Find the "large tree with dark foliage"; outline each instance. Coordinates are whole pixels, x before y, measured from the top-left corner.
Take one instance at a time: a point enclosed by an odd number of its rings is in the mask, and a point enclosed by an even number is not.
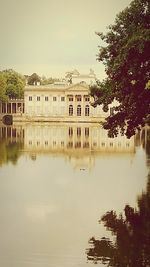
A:
[[[91,94],[95,100],[93,104],[95,106],[103,104],[103,111],[108,111],[108,106],[114,99],[118,100],[120,104],[114,108],[114,114],[107,117],[103,127],[108,130],[108,134],[112,137],[117,136],[119,130],[128,137],[130,137],[135,134],[136,129],[140,128],[146,121],[150,112],[150,0],[133,0],[129,6],[117,15],[114,25],[109,25],[107,34],[100,33],[96,33],[105,44],[99,48],[98,61],[104,62],[107,78],[102,82],[97,81],[97,84],[91,87]]]

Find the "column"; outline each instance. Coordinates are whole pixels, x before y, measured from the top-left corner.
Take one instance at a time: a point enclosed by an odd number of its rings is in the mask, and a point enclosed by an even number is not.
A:
[[[21,116],[23,112],[23,101],[21,104]]]

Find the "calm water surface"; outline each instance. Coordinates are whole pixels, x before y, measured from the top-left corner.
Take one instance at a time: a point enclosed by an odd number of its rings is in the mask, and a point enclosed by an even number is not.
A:
[[[149,158],[146,153],[149,149],[147,146],[149,130],[145,131],[129,140],[124,137],[120,137],[113,139],[109,139],[106,132],[97,124],[37,124],[19,124],[12,127],[8,127],[1,125],[0,130],[0,212],[1,216],[0,225],[0,266],[5,267],[59,267],[94,266],[93,261],[87,261],[86,250],[89,246],[88,242],[91,237],[100,238],[104,236],[110,237],[110,234],[98,221],[103,214],[112,209],[118,213],[122,212],[126,204],[137,208],[137,197],[146,189],[149,166]],[[99,266],[104,266],[101,262]]]

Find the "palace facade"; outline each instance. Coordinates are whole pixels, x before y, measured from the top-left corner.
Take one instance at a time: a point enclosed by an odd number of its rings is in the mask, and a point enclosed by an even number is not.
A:
[[[89,122],[102,120],[110,114],[113,105],[114,104],[110,105],[108,113],[103,112],[102,107],[98,106],[95,108],[91,106],[92,98],[89,94],[89,86],[85,83],[71,84],[69,85],[65,83],[54,84],[46,86],[26,86],[25,89],[24,99],[25,105],[25,116],[27,120],[42,121],[70,121]]]

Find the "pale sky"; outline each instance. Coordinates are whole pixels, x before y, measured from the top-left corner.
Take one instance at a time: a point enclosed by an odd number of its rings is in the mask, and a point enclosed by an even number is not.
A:
[[[100,39],[95,33],[96,31],[101,32],[105,32],[108,26],[113,23],[117,13],[121,11],[132,2],[129,0],[46,0],[0,0],[0,70],[7,68],[12,68],[20,73],[30,75],[34,72],[49,77],[64,77],[66,71],[67,72],[77,68],[80,73],[88,73],[91,67],[94,71],[99,79],[103,79],[105,75],[103,65],[96,60],[96,56],[98,53],[98,45],[100,45]]]

